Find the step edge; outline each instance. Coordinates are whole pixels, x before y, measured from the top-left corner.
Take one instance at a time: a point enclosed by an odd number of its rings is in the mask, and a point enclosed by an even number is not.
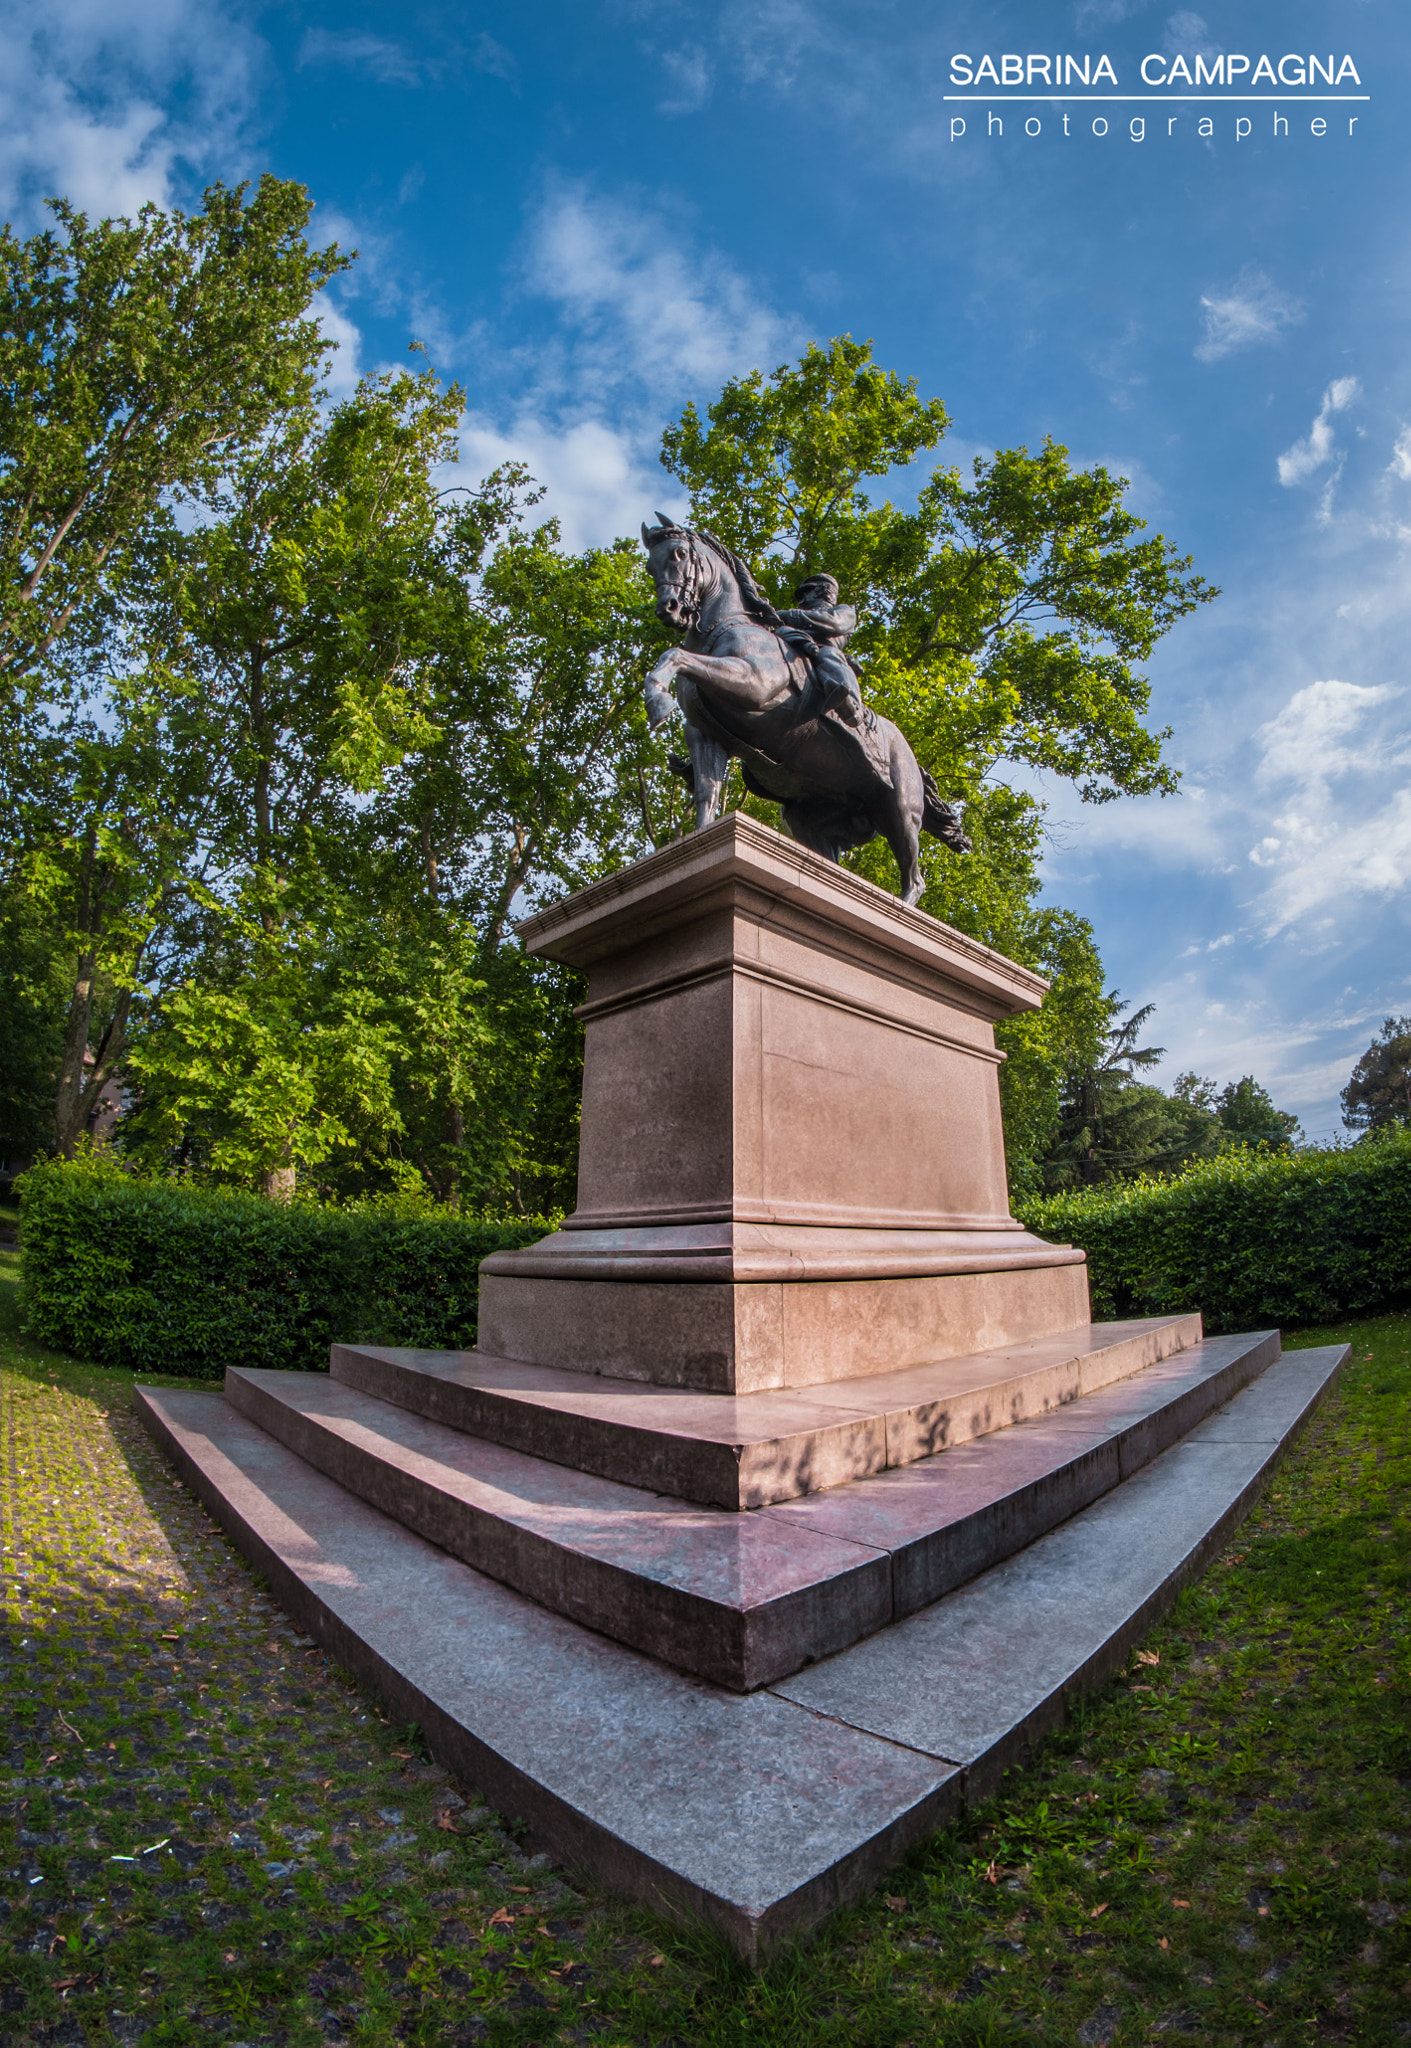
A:
[[[740,1693],[756,1691],[869,1635],[892,1620],[891,1558],[886,1551],[836,1538],[824,1539],[839,1551],[855,1553],[837,1571],[752,1605],[739,1605],[634,1570],[614,1560],[560,1543],[552,1536],[468,1499],[424,1474],[389,1464],[366,1446],[352,1443],[325,1422],[283,1402],[242,1367],[227,1374],[226,1398],[234,1409],[300,1459],[371,1508],[480,1573],[590,1630],[681,1670]],[[611,1599],[592,1602],[554,1568],[568,1563],[609,1595],[616,1588],[639,1604],[630,1629],[610,1624]],[[811,1623],[815,1646],[785,1666],[767,1652],[769,1634],[809,1633],[810,1610],[819,1608]],[[378,1472],[393,1470],[408,1494],[401,1506],[376,1486]],[[828,1594],[833,1587],[847,1588],[837,1626],[825,1628]],[[705,1621],[717,1634],[719,1654],[711,1655],[708,1641],[693,1646],[690,1633]],[[437,1531],[431,1516],[437,1506],[450,1511],[452,1526]],[[507,1531],[499,1547],[478,1532]],[[842,1618],[860,1608],[855,1622]]]

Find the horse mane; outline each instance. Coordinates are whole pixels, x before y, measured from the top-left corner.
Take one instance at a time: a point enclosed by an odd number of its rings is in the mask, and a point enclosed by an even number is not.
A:
[[[661,540],[682,537],[701,543],[718,557],[730,569],[739,589],[744,609],[750,617],[776,631],[784,624],[778,612],[759,589],[748,565],[711,532],[682,526],[657,514],[662,523],[654,528],[642,527],[643,542],[649,548]]]

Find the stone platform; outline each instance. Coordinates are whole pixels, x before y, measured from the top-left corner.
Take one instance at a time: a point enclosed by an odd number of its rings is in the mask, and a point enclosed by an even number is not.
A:
[[[560,1467],[561,1495],[535,1494],[502,1447],[452,1448],[421,1419],[309,1374],[294,1399],[285,1375],[242,1376],[300,1427],[341,1441],[343,1485],[220,1395],[137,1389],[138,1412],[182,1475],[308,1633],[378,1692],[399,1719],[419,1722],[436,1756],[566,1861],[662,1911],[703,1917],[751,1958],[874,1884],[919,1837],[992,1789],[1000,1774],[1058,1721],[1066,1698],[1103,1680],[1236,1525],[1346,1358],[1346,1346],[1279,1355],[1276,1337],[1206,1340],[1059,1410],[852,1485],[717,1525],[797,1534],[859,1554],[846,1597],[863,1638],[746,1694],[672,1666],[668,1639],[647,1655],[571,1614],[595,1571],[633,1575],[637,1601],[670,1504],[647,1505],[639,1548],[574,1492]],[[728,1564],[712,1584],[708,1544],[694,1576],[668,1544],[655,1552],[663,1626],[725,1644]],[[793,1664],[809,1622],[808,1566],[794,1549],[796,1581],[738,1570],[737,1591],[773,1586],[773,1638]],[[382,1506],[358,1495],[370,1467],[381,1470]],[[535,1597],[490,1573],[536,1572]],[[415,1528],[436,1499],[436,1544]],[[453,1534],[486,1570],[441,1547]]]
[[[1166,1448],[1258,1374],[1279,1353],[1276,1333],[1200,1343],[1198,1318],[1092,1333],[1091,1347],[1057,1383],[1067,1389],[1090,1362],[1097,1391],[1052,1403],[1047,1423],[969,1439],[969,1452],[921,1455],[909,1430],[891,1470],[741,1513],[601,1477],[567,1456],[554,1461],[485,1437],[482,1410],[444,1399],[486,1378],[485,1363],[434,1356],[379,1377],[379,1354],[338,1352],[333,1376],[235,1369],[227,1375],[226,1398],[240,1413],[346,1489],[484,1573],[617,1640],[732,1690],[748,1691],[785,1677],[928,1604],[1085,1506]],[[1011,1387],[1025,1357],[1010,1353],[991,1360],[992,1387],[977,1385],[984,1360],[960,1361],[981,1409],[993,1412],[992,1389]],[[640,1400],[638,1388],[598,1398]],[[391,1386],[397,1406],[368,1389]],[[530,1417],[559,1414],[536,1403]]]
[[[905,1464],[1050,1411],[1153,1364],[1199,1340],[1202,1320],[1188,1316],[1068,1329],[1059,1335],[965,1357],[944,1357],[899,1372],[744,1396],[712,1395],[536,1366],[475,1353],[429,1353],[378,1347],[332,1346],[333,1379],[449,1425],[572,1468],[735,1511],[767,1506]]]
[[[702,1914],[750,1956],[856,1893],[1051,1726],[1068,1694],[1105,1676],[1242,1513],[1346,1353],[1281,1354],[1277,1331],[1206,1339],[1198,1315],[1092,1326],[1083,1252],[1036,1239],[1009,1214],[993,1025],[1040,1003],[1041,979],[746,818],[733,816],[579,893],[520,927],[529,947],[588,974],[578,1207],[550,1237],[482,1265],[478,1351],[441,1354],[337,1343],[329,1375],[231,1369],[224,1397],[137,1390],[138,1411],[186,1478],[308,1631],[423,1728],[435,1753],[564,1857],[658,1908]]]

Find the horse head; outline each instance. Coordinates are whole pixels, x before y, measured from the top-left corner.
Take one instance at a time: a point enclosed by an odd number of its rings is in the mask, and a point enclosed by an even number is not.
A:
[[[705,598],[714,581],[707,552],[700,547],[696,533],[657,512],[658,525],[652,528],[642,524],[641,535],[657,594],[657,618],[677,631],[686,631],[697,622]]]

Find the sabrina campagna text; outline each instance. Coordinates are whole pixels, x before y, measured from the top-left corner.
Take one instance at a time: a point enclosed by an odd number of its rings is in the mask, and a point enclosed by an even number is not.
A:
[[[1286,89],[1363,83],[1351,56],[1287,54],[1275,59],[1264,53],[1256,58],[1241,54],[1170,56],[1153,53],[1140,60],[1140,83],[1150,87],[1215,87],[1254,90],[1261,85]],[[959,52],[950,59],[950,84],[958,86],[1068,87],[1106,84],[1119,88],[1121,82],[1109,55],[1035,54],[985,54],[977,60]]]

